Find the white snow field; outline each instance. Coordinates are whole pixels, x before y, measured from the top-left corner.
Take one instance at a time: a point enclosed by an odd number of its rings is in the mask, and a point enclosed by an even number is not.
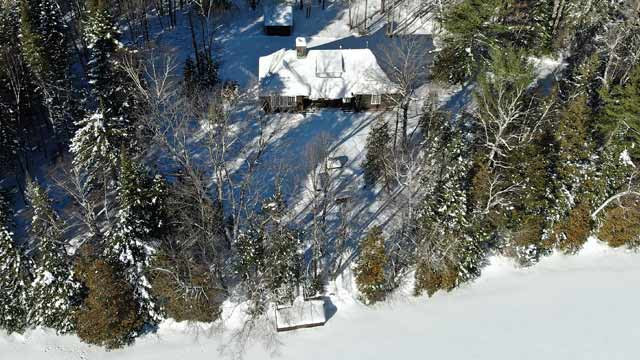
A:
[[[450,293],[438,293],[433,298],[411,296],[411,284],[383,304],[367,307],[355,299],[355,289],[348,269],[329,287],[326,326],[275,334],[275,323],[265,323],[248,342],[244,359],[293,359],[297,360],[330,359],[369,360],[438,359],[537,360],[640,359],[640,254],[609,248],[592,239],[578,256],[553,255],[531,268],[520,269],[504,258],[494,258],[478,280]],[[82,343],[75,335],[59,336],[47,329],[30,330],[22,335],[0,333],[0,360],[91,360],[96,359],[151,360],[199,360],[224,359],[238,355],[234,335],[240,325],[241,307],[226,304],[223,324],[214,324],[212,328],[199,328],[170,321],[163,322],[157,331],[138,338],[133,345],[121,350],[109,351]],[[242,11],[221,30],[217,37],[222,53],[221,75],[251,89],[258,77],[258,59],[284,48],[292,48],[296,36],[305,36],[311,48],[328,49],[374,47],[384,35],[380,24],[369,37],[355,34],[347,28],[347,9],[338,1],[329,3],[325,11],[314,7],[312,19],[305,19],[302,11],[294,10],[295,25],[292,37],[267,37],[262,34],[262,15]],[[308,173],[300,160],[306,144],[322,132],[331,140],[331,156],[345,156],[349,160],[339,174],[339,188],[355,184],[359,190],[364,145],[369,127],[380,117],[394,114],[367,113],[353,114],[327,110],[308,114],[271,114],[270,126],[283,128],[265,154],[265,163],[286,162],[299,179],[289,186],[305,188]],[[371,192],[356,190],[352,213],[356,234],[374,223],[384,223],[392,210]],[[157,42],[176,52],[179,64],[188,54],[189,34],[182,22],[177,30],[160,34]],[[471,93],[468,88],[460,90],[443,89],[441,100],[448,109],[460,109],[468,102]],[[307,202],[304,193],[295,202],[296,221],[304,225]],[[541,78],[548,75],[558,63],[541,61],[535,63]],[[420,19],[410,27],[422,26],[425,34],[432,32],[429,19]],[[242,137],[244,145],[256,140],[255,126]],[[417,1],[407,1],[400,10],[409,13]]]
[[[324,327],[305,329],[273,335],[266,349],[261,339],[250,340],[244,359],[336,359],[488,359],[492,360],[533,359],[538,360],[637,359],[640,355],[640,254],[610,249],[592,239],[578,256],[553,255],[532,268],[518,269],[505,259],[495,258],[478,281],[450,293],[438,293],[433,298],[398,295],[384,304],[368,308],[354,300],[343,287],[330,298],[336,308]],[[229,329],[213,333],[204,331],[197,335],[179,324],[164,322],[157,333],[144,336],[127,348],[110,352],[83,344],[74,336],[58,336],[46,330],[32,330],[23,335],[0,335],[0,359],[39,360],[112,359],[204,360],[229,358],[234,352],[221,352],[231,333]]]

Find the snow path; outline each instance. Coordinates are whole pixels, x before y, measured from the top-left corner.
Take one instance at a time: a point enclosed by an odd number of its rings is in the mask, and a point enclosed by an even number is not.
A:
[[[413,359],[422,358],[445,359],[543,359],[548,360],[559,359],[636,359],[640,351],[640,313],[636,310],[640,299],[640,255],[619,250],[611,250],[592,240],[579,256],[554,255],[529,269],[516,269],[505,259],[495,259],[477,282],[448,294],[438,294],[432,298],[400,298],[369,309],[349,298],[331,297],[338,310],[325,327],[279,334],[276,359]],[[82,344],[73,336],[57,337],[43,330],[32,331],[23,336],[0,336],[0,354],[2,359],[64,360],[83,359],[186,359],[193,360],[226,358],[219,353],[220,335],[197,337],[183,330],[176,324],[165,323],[156,334],[145,336],[127,349],[109,352]],[[256,341],[250,341],[252,345],[245,356],[247,360],[268,358],[271,353]]]

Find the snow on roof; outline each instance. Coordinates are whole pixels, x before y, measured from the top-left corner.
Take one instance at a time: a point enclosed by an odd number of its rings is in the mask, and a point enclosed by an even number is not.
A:
[[[296,299],[290,307],[276,309],[276,327],[278,331],[282,331],[291,330],[304,327],[320,326],[325,324],[326,320],[326,317],[324,309],[324,301],[320,300],[308,300],[304,301],[300,299]]]
[[[293,10],[291,5],[284,3],[278,3],[280,4],[275,4],[264,7],[264,22],[265,26],[293,26]]]
[[[309,50],[307,56],[299,59],[295,50],[282,49],[274,53],[259,59],[259,69],[260,95],[265,96],[276,94],[283,96],[306,96],[313,100],[324,99],[340,99],[356,95],[377,94],[389,94],[397,92],[393,85],[377,62],[374,54],[368,49]]]
[[[316,55],[315,63],[316,73],[316,77],[341,77],[344,72],[344,58],[341,52],[330,51],[332,52],[321,52]]]

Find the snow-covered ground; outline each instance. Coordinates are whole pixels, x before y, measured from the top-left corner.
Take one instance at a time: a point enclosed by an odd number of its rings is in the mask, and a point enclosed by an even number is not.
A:
[[[217,49],[215,56],[221,61],[220,74],[222,79],[236,81],[243,86],[249,86],[258,80],[258,58],[271,54],[281,49],[294,49],[295,37],[306,37],[309,48],[326,49],[347,49],[370,48],[375,52],[379,44],[386,39],[384,30],[385,18],[369,30],[368,34],[360,34],[357,29],[349,27],[349,13],[347,3],[339,0],[327,0],[324,9],[314,0],[311,17],[306,18],[305,11],[296,6],[293,7],[294,28],[291,36],[267,36],[263,30],[263,12],[260,6],[255,11],[248,8],[246,2],[236,1],[238,8],[231,11],[221,19],[214,36]],[[193,56],[191,44],[191,36],[186,16],[179,16],[177,29],[161,30],[157,21],[150,21],[156,45],[162,52],[172,53],[176,58],[178,64],[183,64],[187,56]],[[432,34],[432,20],[426,18],[411,24],[411,34]],[[364,14],[364,0],[354,1],[352,13],[353,18]],[[418,6],[419,0],[404,0],[398,7],[403,9]],[[379,7],[379,2],[372,1],[367,3],[370,9],[369,14]],[[397,19],[405,17],[407,10],[398,14]]]
[[[532,268],[517,269],[507,260],[495,258],[478,281],[451,293],[438,293],[432,299],[397,296],[389,302],[369,308],[338,292],[330,298],[333,304],[328,323],[323,327],[278,334],[270,340],[268,348],[258,339],[249,343],[245,359],[265,359],[275,353],[278,359],[447,359],[488,359],[492,360],[533,359],[537,360],[598,359],[636,359],[640,353],[640,314],[637,309],[640,298],[640,254],[610,249],[592,239],[578,256],[553,255]],[[0,336],[0,353],[3,359],[53,360],[98,359],[187,359],[192,360],[225,358],[233,352],[220,353],[229,338],[229,331],[215,332],[201,331],[198,335],[184,325],[166,322],[161,325],[157,333],[144,336],[129,348],[110,352],[83,344],[74,336],[58,337],[48,331],[34,330],[23,335]]]
[[[640,315],[636,309],[640,300],[640,255],[607,248],[593,240],[578,256],[553,255],[532,268],[517,269],[506,259],[494,258],[479,280],[451,293],[440,293],[430,299],[425,297],[415,298],[408,294],[397,294],[388,302],[369,308],[354,299],[354,287],[348,270],[330,285],[326,308],[328,321],[324,327],[273,335],[273,324],[265,324],[261,335],[251,339],[245,355],[245,359],[264,359],[275,353],[282,359],[404,359],[423,358],[446,359],[635,359],[640,353]],[[361,165],[365,141],[370,126],[382,116],[394,118],[393,114],[371,113],[344,113],[337,109],[305,114],[272,114],[268,125],[272,131],[278,130],[265,155],[263,170],[285,163],[290,175],[289,190],[308,187],[309,164],[305,164],[304,154],[306,146],[322,133],[328,139],[331,156],[345,156],[347,161],[344,168],[336,172],[336,192],[353,187],[353,207],[349,215],[356,230],[353,239],[372,223],[382,223],[391,212],[372,190],[362,190]],[[58,360],[93,359],[214,359],[234,355],[233,333],[237,328],[240,309],[225,311],[224,326],[216,324],[209,330],[167,321],[161,324],[157,332],[140,337],[132,347],[110,352],[81,343],[76,336],[57,336],[48,330],[31,330],[23,335],[0,334],[0,359]],[[347,26],[348,13],[344,4],[329,2],[326,10],[314,8],[311,19],[306,19],[300,10],[294,9],[295,31],[292,37],[268,37],[262,35],[261,12],[235,12],[216,37],[222,56],[221,76],[225,79],[235,80],[250,91],[257,75],[258,58],[283,48],[292,48],[295,36],[305,36],[311,47],[322,49],[373,47],[385,39],[381,29],[368,36],[359,36]],[[190,43],[186,25],[183,21],[177,30],[159,34],[159,45],[176,51],[180,62],[189,53]],[[427,85],[420,93],[438,90],[446,107],[455,113],[468,102],[471,94],[469,87],[452,93],[449,89],[430,89]],[[294,200],[296,221],[303,225],[308,211],[308,194],[303,190]],[[541,60],[535,64],[542,77],[549,76],[559,63]],[[247,126],[241,143],[248,144],[256,140],[256,127]],[[273,171],[262,171],[258,182],[272,184]]]

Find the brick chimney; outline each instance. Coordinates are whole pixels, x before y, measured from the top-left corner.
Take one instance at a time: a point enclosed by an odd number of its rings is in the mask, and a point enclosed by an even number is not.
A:
[[[297,37],[296,40],[296,47],[297,57],[300,58],[305,58],[307,54],[307,46],[306,39],[303,37]]]

